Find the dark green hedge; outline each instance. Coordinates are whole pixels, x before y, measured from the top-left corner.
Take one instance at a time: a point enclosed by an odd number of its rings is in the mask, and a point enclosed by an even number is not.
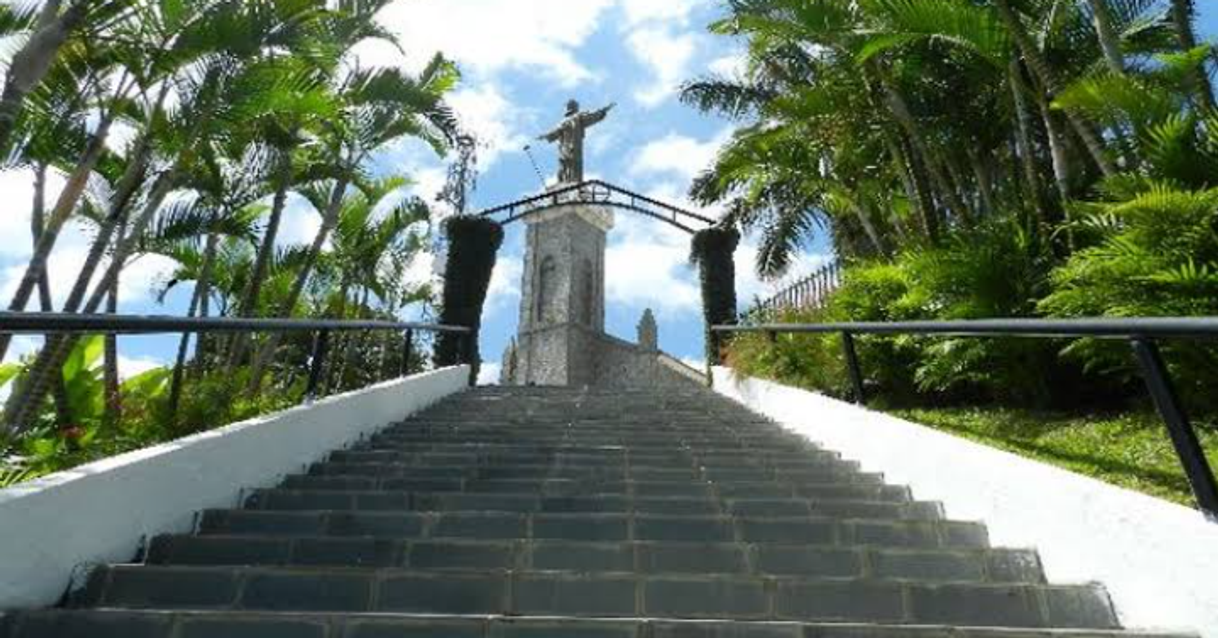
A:
[[[481,362],[477,335],[480,330],[483,310],[499,249],[504,241],[504,229],[499,223],[488,219],[461,216],[449,219],[443,226],[449,242],[449,249],[443,294],[440,322],[445,325],[462,326],[473,329],[471,361],[476,375]],[[466,337],[456,335],[441,335],[437,342],[435,358],[437,366],[451,366],[465,362]]]
[[[735,269],[734,254],[741,239],[739,232],[732,228],[716,227],[697,232],[692,239],[691,261],[699,267],[704,313],[707,329],[707,360],[713,364],[720,364],[723,360],[723,338],[710,332],[710,326],[737,323],[737,299],[735,287]]]

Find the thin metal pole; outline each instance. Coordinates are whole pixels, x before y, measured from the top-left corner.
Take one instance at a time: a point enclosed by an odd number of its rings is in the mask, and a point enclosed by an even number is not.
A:
[[[409,375],[410,370],[409,365],[414,349],[414,329],[407,329],[404,334],[402,357],[399,370],[399,377],[403,378]]]
[[[864,381],[858,357],[854,338],[852,334],[847,332],[842,333],[843,346],[848,369],[853,387],[853,399],[856,404],[865,406],[866,398]]]
[[[1218,485],[1193,427],[1178,398],[1157,345],[1152,339],[1136,338],[1130,341],[1142,370],[1143,376],[1155,404],[1167,427],[1178,456],[1182,464],[1199,507],[1213,521],[1218,522]]]
[[[308,383],[306,393],[306,401],[312,401],[317,398],[322,378],[325,361],[328,353],[330,331],[322,330],[315,336],[312,353]]]

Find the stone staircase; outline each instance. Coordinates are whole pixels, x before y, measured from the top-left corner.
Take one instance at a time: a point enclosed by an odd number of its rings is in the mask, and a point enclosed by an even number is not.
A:
[[[608,392],[550,388],[482,389],[463,394],[287,479],[280,487],[249,492],[241,509],[203,511],[194,534],[152,538],[139,564],[98,566],[61,609],[10,614],[0,624],[2,638],[390,638],[881,638],[1126,636],[1101,585],[1048,585],[1035,551],[990,548],[984,525],[947,519],[938,503],[916,501],[911,494],[705,390]]]

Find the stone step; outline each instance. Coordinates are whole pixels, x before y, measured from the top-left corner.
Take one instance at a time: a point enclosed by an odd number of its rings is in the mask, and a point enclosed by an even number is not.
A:
[[[1119,627],[1106,592],[1096,585],[1063,586],[962,583],[934,584],[878,579],[830,579],[789,577],[616,574],[593,575],[527,571],[469,574],[393,569],[332,569],[326,568],[109,566],[93,570],[86,587],[74,597],[71,606],[140,609],[233,609],[265,611],[402,612],[428,614],[667,618],[754,620],[841,621],[1007,627],[1061,627],[1114,629]]]
[[[476,617],[399,614],[320,614],[248,612],[185,611],[169,612],[97,610],[58,610],[20,613],[9,617],[7,633],[0,618],[0,638],[265,638],[671,638],[941,638],[949,635],[955,638],[1197,638],[1193,635],[1105,630],[963,628],[932,625],[913,627],[841,623],[766,622],[699,620],[552,618]]]
[[[347,476],[292,475],[286,478],[281,487],[292,490],[355,491],[375,491],[379,490],[417,492],[496,493],[529,494],[546,496],[603,495],[626,495],[636,497],[676,496],[736,498],[774,498],[803,497],[815,499],[835,499],[904,502],[912,500],[908,487],[883,485],[880,475],[868,475],[874,482],[808,484],[792,485],[774,482],[765,482],[718,484],[707,482],[584,481],[565,479],[478,480],[450,479],[405,479]]]
[[[254,491],[245,501],[245,509],[292,511],[366,511],[480,512],[555,513],[617,513],[791,517],[814,516],[910,520],[935,520],[943,518],[942,505],[934,502],[895,502],[825,499],[788,498],[780,499],[693,497],[633,497],[617,495],[580,496],[539,496],[535,494],[491,493],[415,493],[399,491],[336,491],[267,489]]]
[[[642,453],[619,450],[600,452],[553,450],[536,448],[507,451],[409,451],[393,449],[356,449],[332,452],[328,461],[339,463],[406,463],[420,465],[472,464],[477,465],[513,464],[585,464],[602,466],[703,467],[747,466],[779,469],[798,468],[817,463],[839,461],[841,457],[840,453],[821,450],[808,450],[780,454],[750,452],[744,457],[739,451],[676,451],[653,453]]]
[[[430,491],[455,491],[458,487],[481,486],[481,491],[519,491],[511,485],[550,485],[568,495],[567,487],[582,489],[590,493],[601,491],[618,492],[630,485],[670,486],[669,490],[678,490],[677,486],[698,487],[711,486],[722,495],[737,496],[785,496],[806,488],[813,489],[820,487],[885,487],[883,474],[848,471],[830,471],[801,474],[798,481],[787,480],[741,481],[715,483],[704,479],[666,480],[662,477],[656,480],[615,477],[581,476],[570,477],[480,478],[458,468],[434,468],[430,470],[405,470],[402,476],[383,476],[351,474],[316,474],[296,475],[288,478],[304,477],[310,480],[361,481],[372,483],[337,483],[341,485],[374,484],[389,489],[416,491],[424,490],[426,485],[437,485]]]
[[[209,566],[232,565],[390,567],[435,570],[528,570],[541,571],[786,575],[852,578],[906,579],[928,582],[1046,583],[1037,553],[1025,550],[993,549],[919,550],[895,548],[767,544],[651,542],[590,543],[551,541],[430,541],[363,538],[164,535],[153,538],[145,560],[152,565]]]
[[[675,436],[662,438],[637,436],[628,433],[598,434],[576,430],[567,432],[527,435],[513,433],[509,427],[500,432],[467,432],[432,434],[381,434],[370,437],[365,445],[381,449],[401,449],[408,446],[431,445],[496,445],[531,446],[535,448],[594,447],[602,448],[615,447],[637,452],[670,452],[683,449],[721,451],[736,453],[766,452],[789,453],[816,448],[810,445],[801,446],[771,439],[742,441],[726,439],[695,438],[684,436]]]
[[[200,519],[199,531],[211,535],[270,535],[396,538],[600,541],[604,542],[653,541],[775,543],[799,543],[833,545],[867,545],[920,548],[988,548],[988,535],[983,524],[951,521],[912,521],[806,517],[786,518],[743,516],[669,516],[651,515],[467,513],[305,512],[242,510],[207,510]]]
[[[641,450],[624,446],[581,446],[571,445],[552,447],[515,443],[483,443],[461,442],[445,443],[425,442],[405,443],[393,446],[374,447],[370,440],[355,444],[349,451],[359,452],[366,451],[412,454],[432,453],[441,454],[520,454],[541,455],[568,454],[589,456],[598,455],[613,458],[628,458],[635,461],[650,458],[660,459],[687,458],[692,448]],[[800,447],[780,446],[748,449],[749,455],[786,456],[796,459],[806,459],[808,452],[824,451],[814,444],[806,444]],[[700,453],[737,455],[741,453],[739,448],[720,449],[716,448],[702,448]]]
[[[799,469],[777,469],[740,467],[718,468],[643,466],[616,467],[608,466],[531,464],[475,466],[455,465],[418,466],[406,463],[346,463],[324,462],[312,464],[308,474],[326,476],[360,476],[416,478],[552,479],[610,479],[644,481],[681,481],[750,482],[781,481],[801,483],[833,482],[826,477],[836,477],[861,471],[859,463],[851,461],[833,461],[810,464]]]

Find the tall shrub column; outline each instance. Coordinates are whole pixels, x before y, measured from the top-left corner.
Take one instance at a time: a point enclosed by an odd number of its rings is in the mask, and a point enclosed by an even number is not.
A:
[[[712,332],[710,328],[715,325],[731,325],[737,323],[737,299],[735,287],[736,274],[734,256],[741,238],[739,233],[733,228],[715,227],[695,233],[692,242],[691,260],[699,266],[706,331],[706,352],[708,362],[712,365],[724,364],[723,349],[726,340],[723,335]]]
[[[444,229],[449,241],[449,250],[442,301],[441,324],[468,327],[473,331],[473,336],[442,334],[438,339],[435,358],[439,367],[463,364],[467,355],[476,379],[481,363],[478,342],[484,305],[497,258],[497,253],[504,240],[504,228],[495,221],[482,218],[459,216],[445,222]]]

